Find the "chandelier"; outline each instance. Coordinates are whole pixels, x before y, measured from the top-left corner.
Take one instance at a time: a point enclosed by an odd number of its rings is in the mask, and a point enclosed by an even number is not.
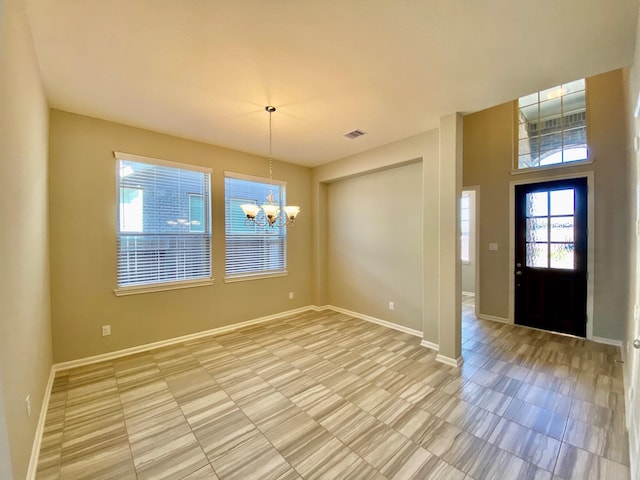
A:
[[[296,217],[300,211],[300,206],[281,206],[280,203],[275,203],[274,198],[272,184],[272,113],[276,111],[276,107],[266,105],[265,109],[269,114],[269,193],[266,198],[266,202],[260,206],[253,204],[244,204],[240,205],[244,213],[247,218],[247,222],[255,224],[259,226],[280,227],[287,225],[294,226]]]

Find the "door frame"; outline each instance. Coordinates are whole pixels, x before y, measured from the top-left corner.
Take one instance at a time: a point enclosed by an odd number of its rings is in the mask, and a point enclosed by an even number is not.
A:
[[[550,176],[543,176],[518,180],[514,180],[509,183],[509,257],[508,262],[509,268],[508,272],[509,284],[509,323],[514,325],[515,313],[515,280],[513,272],[515,271],[515,186],[520,185],[533,184],[551,181],[581,178],[586,178],[588,187],[587,196],[587,230],[588,234],[587,243],[587,303],[586,308],[587,312],[586,339],[593,339],[593,329],[594,263],[594,171],[579,172]]]
[[[628,316],[631,323],[627,330],[626,344],[621,348],[622,358],[626,365],[623,370],[625,390],[626,424],[628,430],[629,442],[630,468],[632,477],[637,477],[640,473],[640,411],[640,403],[637,397],[640,393],[640,351],[635,351],[632,343],[636,338],[640,338],[640,201],[640,196],[637,192],[637,188],[640,181],[640,93],[638,95],[632,121],[633,125],[630,134],[633,139],[633,149],[631,154],[632,164],[632,173],[635,173],[633,193],[631,197],[635,231],[631,246],[632,250],[635,254],[635,264],[632,271],[633,275],[633,297],[630,302]]]

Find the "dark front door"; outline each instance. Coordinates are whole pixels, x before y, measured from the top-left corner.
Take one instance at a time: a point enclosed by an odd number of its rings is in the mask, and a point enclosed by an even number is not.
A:
[[[581,336],[586,336],[587,254],[587,178],[581,178],[515,186],[515,323],[522,325]]]

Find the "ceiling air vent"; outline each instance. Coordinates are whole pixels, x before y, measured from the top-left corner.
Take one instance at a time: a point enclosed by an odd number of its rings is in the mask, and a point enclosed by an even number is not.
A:
[[[361,130],[354,130],[350,132],[343,135],[345,136],[345,137],[350,139],[354,139],[361,136],[366,134],[367,133]]]

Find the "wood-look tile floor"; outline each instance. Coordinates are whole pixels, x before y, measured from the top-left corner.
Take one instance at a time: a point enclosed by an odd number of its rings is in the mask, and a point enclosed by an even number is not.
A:
[[[629,479],[628,442],[624,419],[623,382],[618,348],[520,327],[477,320],[467,299],[463,308],[463,367],[451,368],[435,361],[435,352],[418,345],[421,339],[331,311],[311,311],[293,317],[57,373],[46,418],[37,475],[41,479],[243,479],[468,479]]]

